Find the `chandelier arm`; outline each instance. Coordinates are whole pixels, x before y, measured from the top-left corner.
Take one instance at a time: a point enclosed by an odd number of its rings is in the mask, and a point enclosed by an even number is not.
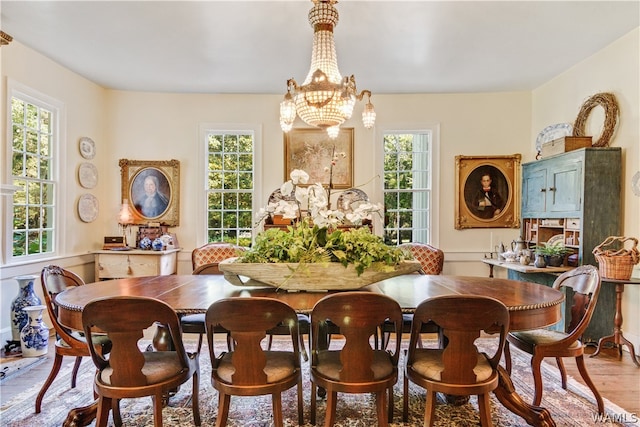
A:
[[[364,89],[360,94],[356,95],[356,99],[359,101],[360,101],[366,96],[370,99],[372,95],[371,91]]]

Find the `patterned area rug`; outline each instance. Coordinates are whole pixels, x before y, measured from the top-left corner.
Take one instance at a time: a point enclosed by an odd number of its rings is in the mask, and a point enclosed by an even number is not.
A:
[[[36,385],[31,389],[14,398],[0,409],[0,425],[5,426],[46,427],[61,426],[70,408],[88,405],[92,400],[91,386],[94,366],[86,359],[82,365],[77,388],[70,389],[70,367],[61,372],[44,399],[42,413],[35,415],[33,405],[40,386]],[[594,420],[596,406],[590,391],[570,378],[568,390],[561,389],[557,368],[543,364],[543,382],[545,386],[542,405],[549,410],[558,426],[592,426],[604,424]],[[368,427],[377,425],[373,395],[338,394],[336,427]],[[253,427],[272,426],[271,397],[261,397],[232,397],[229,421],[229,427],[249,426]],[[423,388],[410,384],[410,415],[408,423],[402,423],[402,376],[394,388],[394,426],[422,426],[426,394]],[[476,398],[472,397],[467,404],[457,406],[446,404],[443,399],[438,403],[436,426],[466,426],[479,425]],[[211,387],[209,355],[201,354],[200,408],[203,426],[214,425],[217,415],[217,392]],[[193,425],[190,397],[191,383],[182,386],[163,411],[164,425],[171,426]],[[151,398],[123,400],[121,408],[124,425],[135,426],[153,426]],[[525,401],[531,401],[533,394],[533,383],[529,368],[529,358],[517,349],[513,349],[513,383]],[[492,418],[495,426],[525,426],[526,422],[503,407],[492,394]],[[283,408],[286,426],[297,426],[296,396],[294,388],[283,394]],[[309,426],[310,386],[308,375],[308,363],[303,364],[305,378],[303,382],[305,426]],[[606,424],[615,425],[612,421],[626,412],[605,399],[606,410],[609,415]],[[324,423],[325,400],[318,399],[317,426]],[[487,341],[482,339],[477,342],[480,348],[487,345]],[[275,338],[274,347],[287,345]],[[194,348],[189,342],[187,348]],[[626,420],[632,419],[628,413]],[[405,361],[401,358],[401,367]]]
[[[34,367],[42,363],[46,360],[46,356],[34,357],[22,357],[20,353],[6,353],[3,348],[0,354],[0,385],[5,380],[21,374]]]

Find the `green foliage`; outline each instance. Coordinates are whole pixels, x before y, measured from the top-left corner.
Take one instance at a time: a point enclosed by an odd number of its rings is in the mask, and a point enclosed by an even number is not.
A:
[[[568,254],[573,253],[573,249],[567,248],[563,245],[547,245],[541,242],[541,246],[534,247],[535,253],[540,255],[551,256],[557,255],[562,256]]]
[[[411,257],[398,248],[386,245],[380,237],[371,233],[368,227],[355,228],[348,231],[337,230],[331,231],[323,227],[312,226],[305,220],[295,226],[289,226],[287,231],[276,228],[271,228],[259,234],[252,248],[239,258],[237,262],[252,263],[315,263],[338,262],[344,265],[353,264],[359,275],[369,267],[383,268],[387,266],[391,268],[403,260]]]

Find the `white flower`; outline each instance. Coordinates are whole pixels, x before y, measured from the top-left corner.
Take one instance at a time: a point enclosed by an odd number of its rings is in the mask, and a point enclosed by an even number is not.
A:
[[[369,203],[361,203],[350,213],[346,215],[347,219],[352,223],[356,225],[360,225],[365,219],[372,220],[372,213],[376,213],[381,215],[383,207],[380,203],[376,205]]]
[[[361,225],[363,221],[372,219],[372,212],[380,215],[384,207],[380,204],[362,203],[346,216],[342,210],[330,210],[330,200],[331,188],[327,189],[320,182],[305,187],[300,185],[308,184],[309,176],[304,170],[294,169],[290,174],[291,179],[282,184],[279,192],[288,199],[270,203],[265,208],[261,208],[256,215],[259,223],[266,218],[273,215],[281,215],[287,219],[302,220],[302,209],[307,209],[309,218],[313,224],[319,227],[335,227],[345,224]],[[341,157],[346,157],[345,152],[334,154],[332,165]],[[326,171],[331,169],[325,167]]]
[[[303,170],[297,169],[295,169],[290,173],[291,181],[294,185],[301,184],[305,184],[307,183],[309,179],[309,175]]]

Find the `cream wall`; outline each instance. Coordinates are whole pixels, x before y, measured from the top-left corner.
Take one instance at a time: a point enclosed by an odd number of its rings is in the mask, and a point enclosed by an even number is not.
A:
[[[640,29],[636,29],[596,54],[575,66],[533,91],[532,96],[532,137],[539,130],[550,124],[568,122],[573,123],[583,103],[589,96],[601,92],[613,92],[621,109],[617,129],[609,145],[622,148],[622,178],[623,190],[621,195],[624,208],[622,235],[640,238],[640,197],[634,195],[631,186],[631,179],[640,168]],[[640,286],[626,286],[623,298],[624,335],[638,347],[640,340]],[[587,123],[586,135],[600,135],[604,121],[603,108],[597,107],[592,112]],[[640,266],[636,266],[633,277],[640,277]]]
[[[190,251],[204,241],[200,226],[203,220],[196,207],[202,203],[203,190],[200,178],[203,160],[199,145],[199,128],[204,123],[216,123],[230,126],[247,125],[259,130],[261,149],[260,196],[264,198],[283,181],[283,142],[278,123],[278,106],[282,95],[164,94],[105,90],[59,66],[16,42],[2,49],[2,84],[5,89],[7,76],[61,100],[67,105],[66,167],[63,176],[66,188],[63,203],[67,206],[65,244],[65,255],[52,261],[72,269],[89,281],[93,279],[91,250],[101,247],[102,236],[118,233],[115,217],[120,201],[120,172],[117,159],[156,160],[178,159],[181,163],[180,208],[181,225],[171,229],[178,235],[183,251],[179,257],[179,273],[190,273]],[[538,131],[548,124],[571,119],[540,116],[539,94],[546,92],[543,87],[533,92],[457,94],[374,95],[373,100],[379,119],[374,130],[366,130],[354,119],[345,125],[355,127],[355,183],[368,182],[376,173],[376,138],[385,130],[415,129],[424,126],[437,126],[439,130],[439,197],[437,203],[439,245],[446,253],[445,274],[486,275],[489,270],[478,261],[498,242],[508,243],[519,235],[518,229],[454,229],[455,175],[455,155],[509,155],[521,152],[524,161],[534,159],[534,141]],[[84,224],[78,218],[74,208],[78,198],[84,191],[76,182],[77,165],[82,161],[77,149],[77,140],[82,136],[90,136],[96,141],[97,155],[93,162],[99,169],[98,188],[89,191],[100,199],[100,215],[94,223]],[[38,274],[44,262],[22,266],[3,267],[1,287],[2,307],[0,330],[4,340],[8,329],[8,304],[17,292],[17,285],[11,278],[19,274]],[[577,100],[561,101],[574,107],[566,107],[574,115],[583,99],[592,92],[591,87],[576,91]],[[376,182],[363,187],[370,194],[376,194]],[[3,155],[6,149],[6,132],[2,132]],[[359,117],[362,106],[358,104],[354,117]],[[635,322],[630,313],[626,322]],[[625,224],[630,216],[627,208]]]
[[[120,183],[119,158],[146,160],[177,159],[181,161],[181,219],[179,227],[172,228],[185,250],[180,256],[180,272],[191,273],[190,250],[204,243],[203,220],[194,210],[203,194],[202,166],[204,162],[198,131],[200,123],[219,123],[233,125],[238,123],[257,124],[262,130],[262,173],[258,183],[263,187],[259,196],[264,199],[284,181],[283,138],[278,122],[278,107],[282,95],[223,95],[157,94],[126,92],[110,92],[108,98],[109,124],[108,139],[114,148],[107,153],[105,175],[109,181]],[[376,175],[376,130],[381,129],[407,129],[437,123],[440,128],[440,197],[438,205],[440,219],[439,242],[451,260],[458,259],[462,262],[472,262],[476,274],[487,274],[486,268],[476,261],[491,249],[491,240],[509,242],[518,236],[518,230],[454,230],[455,173],[455,155],[496,155],[520,153],[522,149],[529,150],[530,94],[526,92],[506,93],[455,95],[376,95],[374,101],[379,120],[375,130],[365,130],[355,119],[346,125],[355,127],[355,152],[354,167],[356,184],[365,183]],[[118,206],[121,190],[115,186],[103,197],[105,206]],[[447,272],[467,271],[471,267],[447,263]],[[370,195],[375,195],[377,180],[362,188]]]
[[[10,140],[7,128],[7,83],[10,79],[63,103],[66,111],[66,123],[63,127],[60,167],[58,171],[61,185],[57,188],[60,204],[59,225],[63,239],[63,256],[55,259],[43,259],[38,262],[8,267],[5,263],[7,259],[5,248],[11,245],[11,237],[4,233],[4,223],[7,216],[3,216],[3,229],[0,233],[2,245],[2,255],[0,259],[0,336],[3,341],[10,338],[10,305],[18,290],[18,284],[11,278],[18,275],[31,274],[38,275],[43,266],[49,263],[56,263],[72,270],[84,277],[93,278],[93,257],[87,254],[101,237],[106,223],[104,213],[91,225],[80,221],[76,208],[77,201],[83,193],[89,192],[97,196],[103,204],[101,195],[109,192],[110,182],[102,177],[104,167],[101,154],[91,161],[99,169],[99,180],[96,188],[89,190],[81,188],[77,179],[77,171],[80,163],[86,160],[81,157],[78,148],[78,139],[82,136],[91,136],[97,143],[98,154],[109,148],[104,144],[107,125],[105,118],[105,90],[17,42],[2,47],[1,68],[2,77],[0,82],[2,95],[0,102],[0,139],[2,147],[0,151],[0,173],[3,195],[0,199],[3,213],[11,194],[6,192],[6,184],[10,184],[9,172],[6,167],[6,158]],[[36,285],[36,291],[40,294],[39,281]]]

